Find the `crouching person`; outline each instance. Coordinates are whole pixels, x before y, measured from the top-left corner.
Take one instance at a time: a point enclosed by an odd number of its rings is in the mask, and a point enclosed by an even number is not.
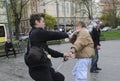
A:
[[[14,48],[12,42],[8,41],[6,41],[5,44],[5,50],[7,58],[9,58],[9,54],[8,54],[11,50],[16,58],[15,48],[14,50]]]

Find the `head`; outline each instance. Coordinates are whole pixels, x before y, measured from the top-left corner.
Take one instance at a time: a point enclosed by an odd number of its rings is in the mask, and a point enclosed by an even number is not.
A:
[[[39,13],[35,14],[32,14],[30,17],[30,23],[31,27],[39,28],[43,28],[44,30],[45,25],[44,21],[44,17],[45,15],[41,13],[42,14],[37,14]]]
[[[86,28],[86,26],[84,22],[80,21],[78,22],[77,22],[75,26],[75,30],[78,30],[82,28]]]
[[[98,20],[96,23],[96,28],[100,28],[101,24],[100,20],[99,22]]]

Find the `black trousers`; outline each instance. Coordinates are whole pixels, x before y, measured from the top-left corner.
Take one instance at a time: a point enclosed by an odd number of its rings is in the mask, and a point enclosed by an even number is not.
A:
[[[41,69],[29,70],[30,75],[32,78],[33,79],[36,81],[64,81],[65,79],[65,78],[60,72],[56,72],[52,67],[48,68],[44,67],[39,68]]]
[[[11,50],[16,58],[16,53],[14,48],[10,48],[12,49],[5,49],[6,55],[8,58],[9,54],[8,54]]]

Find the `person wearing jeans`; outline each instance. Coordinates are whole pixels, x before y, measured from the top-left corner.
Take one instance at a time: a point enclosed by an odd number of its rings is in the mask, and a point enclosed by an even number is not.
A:
[[[98,49],[99,51],[101,46],[100,41],[100,33],[101,35],[100,28],[100,22],[96,22],[97,26],[96,24],[96,28],[95,26],[91,32],[91,34],[94,44],[95,55],[92,59],[90,72],[93,73],[98,73],[98,70],[103,70],[97,66],[98,58],[99,58]]]

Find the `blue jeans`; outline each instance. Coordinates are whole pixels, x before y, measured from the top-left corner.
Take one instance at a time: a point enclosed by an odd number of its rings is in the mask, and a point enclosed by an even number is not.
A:
[[[98,51],[97,47],[93,49],[95,49],[95,56],[92,58],[91,67],[90,71],[92,71],[96,70],[97,66],[98,58],[99,58]]]

